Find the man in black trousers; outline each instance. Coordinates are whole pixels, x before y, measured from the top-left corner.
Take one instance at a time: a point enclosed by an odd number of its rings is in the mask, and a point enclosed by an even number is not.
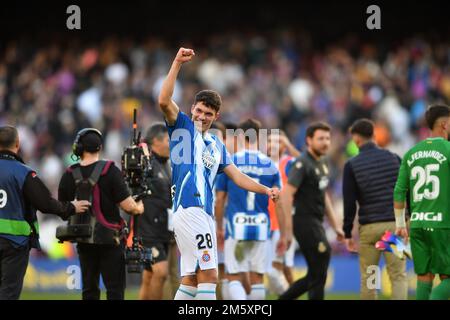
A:
[[[299,244],[306,261],[308,269],[306,276],[294,282],[288,290],[278,298],[281,300],[295,299],[308,291],[310,300],[323,300],[328,267],[331,255],[331,249],[322,224],[326,213],[329,222],[336,233],[339,241],[343,241],[344,235],[337,223],[334,211],[330,200],[326,192],[329,181],[329,170],[324,157],[329,150],[331,135],[331,128],[327,123],[317,122],[308,127],[306,133],[307,151],[300,156],[290,168],[287,185],[283,187],[283,201],[285,201],[287,212],[291,212],[293,202],[295,207],[295,213],[293,217],[293,228],[295,237]]]
[[[78,132],[73,145],[74,155],[80,157],[80,162],[73,165],[65,172],[60,181],[58,193],[59,199],[68,201],[85,195],[86,191],[82,192],[83,182],[93,183],[91,194],[93,206],[89,213],[91,218],[95,216],[95,223],[90,237],[77,240],[77,248],[82,274],[82,300],[100,300],[99,280],[101,275],[106,288],[108,300],[123,300],[125,291],[125,254],[124,223],[119,211],[119,207],[129,214],[142,214],[144,210],[142,201],[136,202],[132,197],[122,175],[120,169],[116,167],[112,161],[100,160],[100,152],[102,148],[102,135],[100,131],[94,128],[86,128]]]

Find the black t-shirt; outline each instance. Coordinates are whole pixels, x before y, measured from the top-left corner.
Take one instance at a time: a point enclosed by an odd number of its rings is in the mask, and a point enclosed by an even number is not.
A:
[[[325,209],[325,195],[329,182],[328,176],[329,172],[328,167],[324,159],[317,160],[308,152],[306,152],[296,159],[296,160],[289,171],[288,179],[288,183],[297,188],[294,198],[295,213],[294,220],[301,219],[315,219],[323,222],[323,220]]]
[[[128,187],[126,185],[121,172],[114,164],[112,164],[105,175],[101,176],[98,181],[98,185],[100,190],[100,204],[102,212],[108,222],[115,223],[120,223],[120,214],[118,204],[127,198],[130,194]],[[59,201],[72,201],[75,197],[75,182],[72,173],[67,170],[62,177],[59,185],[58,194]],[[96,162],[87,166],[81,166],[81,171],[83,178],[88,178],[91,174],[97,162]],[[73,169],[79,166],[79,164],[76,164],[71,167]]]
[[[143,198],[144,206],[144,214],[141,216],[139,224],[139,234],[145,241],[161,241],[165,242],[171,240],[171,234],[168,229],[168,214],[167,209],[172,207],[171,194],[171,171],[170,164],[167,158],[161,157],[153,153],[151,160],[153,174],[150,181],[152,192],[150,196]]]

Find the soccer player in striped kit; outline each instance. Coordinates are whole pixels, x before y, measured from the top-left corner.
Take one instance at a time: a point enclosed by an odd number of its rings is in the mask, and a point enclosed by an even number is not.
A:
[[[176,241],[181,255],[180,268],[182,278],[175,299],[192,300],[216,300],[217,266],[217,245],[216,232],[213,217],[213,187],[217,173],[223,172],[239,186],[250,191],[267,195],[276,200],[279,196],[279,190],[275,188],[269,188],[256,182],[240,171],[232,162],[231,158],[223,144],[217,136],[209,134],[208,130],[213,122],[218,119],[221,105],[221,97],[217,92],[210,90],[204,90],[197,93],[191,108],[192,118],[183,113],[172,99],[176,79],[183,64],[191,60],[196,55],[192,49],[180,48],[163,83],[159,97],[159,106],[164,115],[168,129],[170,140],[172,175],[173,207],[174,214],[173,223]]]
[[[263,278],[272,260],[272,255],[268,254],[272,246],[270,222],[268,208],[269,197],[265,195],[257,195],[241,188],[225,175],[222,175],[217,182],[218,197],[222,197],[225,192],[228,196],[228,204],[226,209],[228,237],[225,241],[225,266],[230,281],[228,287],[229,298],[233,300],[246,300],[247,296],[242,283],[242,273],[250,272],[251,291],[248,297],[251,300],[265,300],[265,288],[263,282]],[[233,160],[237,167],[256,181],[270,188],[273,187],[280,188],[281,184],[278,168],[270,158],[258,150],[258,133],[261,128],[260,122],[249,118],[238,126],[244,131],[245,148],[234,155]],[[279,219],[281,235],[277,245],[278,253],[283,254],[286,248],[286,241],[283,211],[279,202],[277,202],[276,212]],[[221,221],[219,214],[216,220]]]

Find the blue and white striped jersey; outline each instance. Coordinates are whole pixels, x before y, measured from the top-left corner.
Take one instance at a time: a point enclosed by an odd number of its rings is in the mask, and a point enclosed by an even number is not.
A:
[[[218,180],[216,185],[217,191],[224,191],[228,193],[228,201],[225,213],[227,218],[227,229],[233,239],[242,240],[267,240],[270,236],[270,222],[268,210],[268,206],[269,196],[250,192],[239,187],[230,179],[225,175],[221,175]],[[276,165],[271,159],[259,151],[245,150],[236,153],[232,158],[236,166],[243,172],[261,184],[270,188],[275,187],[280,188],[281,184],[280,174]]]
[[[222,173],[226,166],[232,163],[231,158],[224,145],[217,136],[207,133],[203,134],[195,128],[194,122],[184,113],[180,111],[173,126],[167,126],[170,140],[170,157],[172,169],[172,182],[173,210],[176,211],[180,205],[184,208],[193,207],[202,207],[207,214],[213,215],[213,204],[214,200],[213,187],[217,173]]]

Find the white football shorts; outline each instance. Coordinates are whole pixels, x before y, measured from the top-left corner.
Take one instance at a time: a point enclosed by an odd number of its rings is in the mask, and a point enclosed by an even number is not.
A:
[[[173,225],[176,242],[180,252],[180,272],[181,276],[194,275],[199,267],[202,270],[217,269],[217,245],[214,219],[209,215],[200,207],[194,207],[184,208],[180,205],[173,217]]]
[[[258,241],[240,241],[229,237],[225,242],[224,253],[225,251],[225,269],[227,273],[234,274],[242,272],[254,272],[262,274],[266,273],[268,264],[267,261],[269,258],[267,255],[268,249],[271,245],[270,240]]]

